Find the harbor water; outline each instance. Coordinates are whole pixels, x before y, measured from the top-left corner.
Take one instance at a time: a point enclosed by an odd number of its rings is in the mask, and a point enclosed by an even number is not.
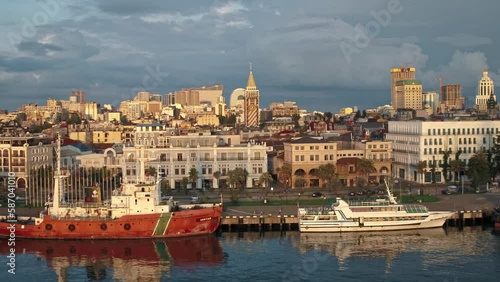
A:
[[[324,234],[309,234],[294,232],[266,232],[222,233],[215,236],[206,236],[160,240],[58,241],[16,240],[15,261],[15,274],[9,273],[10,249],[6,240],[0,240],[1,281],[227,281],[497,281],[500,276],[500,237],[491,228],[475,227],[436,229],[416,231],[364,233]]]

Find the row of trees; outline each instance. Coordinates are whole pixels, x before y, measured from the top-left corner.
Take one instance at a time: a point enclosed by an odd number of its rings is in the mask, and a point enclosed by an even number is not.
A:
[[[498,173],[500,172],[500,150],[494,148],[485,152],[480,152],[476,153],[470,158],[467,166],[460,158],[462,151],[460,150],[455,153],[454,159],[450,160],[451,150],[443,152],[443,161],[441,165],[443,176],[446,182],[453,180],[456,183],[460,178],[461,175],[467,175],[471,181],[473,186],[476,187],[481,184],[485,184],[491,180],[493,181]],[[436,170],[438,166],[436,163],[435,156],[433,159],[428,165],[426,161],[420,161],[417,165],[417,172],[422,178],[430,170],[432,183],[436,183]],[[424,179],[420,179],[424,183]]]

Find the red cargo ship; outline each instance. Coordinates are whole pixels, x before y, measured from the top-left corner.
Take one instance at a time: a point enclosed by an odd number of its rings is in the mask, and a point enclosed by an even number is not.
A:
[[[47,202],[47,207],[37,218],[26,220],[18,220],[14,214],[7,215],[0,221],[0,237],[8,237],[14,234],[16,238],[54,239],[126,239],[149,238],[178,237],[213,233],[219,227],[222,210],[222,203],[208,204],[179,205],[170,197],[162,199],[160,184],[160,178],[141,181],[125,179],[120,191],[116,191],[111,198],[111,202],[106,204],[96,203],[68,204],[60,203],[61,193],[64,189],[64,181],[67,176],[61,172],[60,161],[60,139],[58,139],[57,154],[58,158],[52,204]],[[99,196],[98,188],[94,192],[94,196]]]
[[[94,280],[105,279],[111,273],[115,281],[155,281],[165,273],[169,273],[172,266],[186,268],[203,266],[208,267],[216,266],[224,263],[225,256],[217,238],[212,235],[203,235],[177,238],[131,240],[65,240],[61,241],[51,240],[15,240],[16,255],[31,253],[43,258],[61,279],[71,281],[68,270],[72,267],[77,266],[86,267],[87,275]],[[6,239],[0,239],[0,255],[10,254],[10,248]],[[113,269],[110,273],[109,269]]]

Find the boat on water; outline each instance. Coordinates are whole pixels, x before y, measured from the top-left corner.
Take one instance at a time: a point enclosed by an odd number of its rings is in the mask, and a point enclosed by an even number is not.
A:
[[[299,230],[302,232],[352,232],[375,231],[386,231],[420,229],[442,227],[446,221],[454,213],[446,211],[429,211],[424,205],[405,205],[398,203],[391,192],[386,182],[387,198],[367,202],[355,201],[348,202],[338,197],[335,203],[328,207],[312,208],[299,208],[298,212],[299,218]]]
[[[175,202],[172,197],[162,197],[160,184],[161,178],[149,178],[141,180],[125,178],[121,188],[114,192],[110,201],[105,202],[75,203],[66,203],[62,202],[65,179],[68,175],[61,170],[60,159],[60,147],[61,141],[58,137],[57,144],[57,167],[54,184],[52,201],[46,204],[46,209],[40,213],[39,217],[23,219],[19,218],[14,214],[6,214],[0,221],[0,237],[8,237],[13,235],[17,238],[52,239],[125,239],[179,237],[213,233],[219,226],[222,212],[222,196],[220,203],[206,204],[195,204],[181,205]],[[99,196],[98,187],[94,192],[94,196]]]
[[[138,281],[160,281],[162,274],[171,272],[173,267],[189,268],[202,266],[211,267],[223,264],[226,258],[219,241],[213,234],[206,235],[183,237],[134,240],[41,240],[21,239],[15,241],[16,254],[32,254],[47,262],[50,268],[54,270],[60,281],[66,281],[83,279],[80,271],[74,271],[75,267],[83,267],[87,273],[87,277],[91,280]],[[11,251],[7,239],[0,239],[0,255],[8,255]]]

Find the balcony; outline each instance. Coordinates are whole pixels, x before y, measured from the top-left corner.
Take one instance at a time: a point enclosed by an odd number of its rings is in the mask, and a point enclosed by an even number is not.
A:
[[[200,158],[200,161],[214,161],[214,158]]]

